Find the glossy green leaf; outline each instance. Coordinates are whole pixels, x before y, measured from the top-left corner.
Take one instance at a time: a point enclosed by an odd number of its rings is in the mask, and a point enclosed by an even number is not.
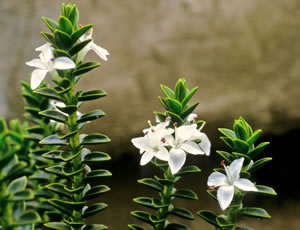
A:
[[[55,40],[53,35],[49,33],[45,32],[41,32],[41,34],[47,41],[48,42],[52,44],[55,44]]]
[[[75,29],[78,28],[79,20],[79,13],[77,8],[76,5],[75,6],[74,4],[69,12],[68,19],[69,17],[69,19],[72,23]]]
[[[92,152],[88,154],[83,158],[82,164],[83,163],[96,163],[109,160],[112,158],[106,153],[102,152]]]
[[[53,165],[55,166],[51,166],[45,169],[46,171],[54,174],[58,176],[65,177],[65,176],[62,170],[63,170],[63,166],[61,165]]]
[[[64,50],[55,48],[53,48],[53,53],[56,58],[59,57],[66,57],[71,59],[72,58],[68,52]],[[58,72],[60,71],[59,69]]]
[[[265,210],[261,208],[248,207],[246,208],[240,209],[239,211],[242,215],[251,217],[262,218],[268,219],[272,217],[265,211]]]
[[[109,170],[97,169],[99,170],[94,170],[88,173],[85,177],[85,179],[89,180],[90,179],[95,179],[103,177],[111,176],[112,175],[111,172],[107,171]]]
[[[162,122],[165,122],[167,117],[164,113],[158,112],[154,112],[155,116]]]
[[[83,213],[82,217],[84,218],[94,215],[98,213],[107,207],[107,204],[103,203],[96,203],[91,205],[83,211]]]
[[[71,194],[67,191],[65,189],[65,185],[60,183],[51,183],[53,184],[46,185],[46,188],[53,192],[54,192],[61,196],[65,197],[69,199],[72,199],[72,194]]]
[[[171,116],[171,124],[177,123],[177,125],[178,127],[182,125],[183,122],[180,116],[172,112],[168,111],[166,113],[170,118]]]
[[[161,97],[158,97],[161,103],[166,110],[170,110],[169,109],[168,105],[165,99]]]
[[[83,93],[78,97],[78,101],[83,101],[94,100],[105,96],[108,94],[104,91],[102,90],[90,90],[92,91],[88,91]]]
[[[91,29],[93,25],[91,24],[84,26],[81,28],[77,30],[73,33],[71,37],[72,37],[72,42],[74,43],[83,35],[90,29]]]
[[[238,139],[234,139],[232,140],[233,142],[233,151],[242,153],[247,154],[248,151],[250,146],[249,147],[248,143],[242,140]]]
[[[82,230],[104,230],[108,229],[108,227],[104,225],[100,224],[94,224],[90,225],[86,225]]]
[[[194,220],[195,218],[192,213],[188,210],[183,208],[173,208],[169,213],[183,218],[186,219],[190,220]]]
[[[182,112],[181,117],[183,119],[184,119],[193,112],[200,102],[197,102],[188,107]]]
[[[167,104],[170,111],[176,114],[181,114],[182,108],[182,107],[181,103],[174,99],[170,98],[166,98],[165,100]]]
[[[230,222],[226,220],[226,216],[225,215],[221,215],[217,217],[216,220],[220,227],[221,227],[226,229],[227,228],[231,228],[236,224],[231,222]]]
[[[42,155],[44,158],[54,160],[61,160],[60,154],[63,152],[59,150],[53,150],[51,151],[50,151]]]
[[[150,219],[150,214],[146,212],[142,211],[133,211],[132,210],[131,215],[142,221],[150,224],[153,225],[152,221]]]
[[[27,180],[26,176],[25,176],[18,178],[12,181],[8,186],[6,190],[6,194],[14,193],[12,194],[14,194],[21,191],[25,190],[27,184]]]
[[[245,227],[236,227],[235,230],[253,230],[253,228]]]
[[[58,24],[53,20],[49,18],[43,17],[42,18],[42,19],[44,22],[53,33],[54,33],[57,28],[58,28]]]
[[[168,87],[162,84],[160,86],[166,96],[170,98],[175,99],[175,94],[173,90],[172,90]]]
[[[138,198],[134,198],[133,201],[136,202],[136,203],[146,207],[154,209],[158,209],[158,208],[154,206],[153,202],[153,198],[147,197],[136,197]]]
[[[149,187],[158,191],[162,191],[163,187],[163,185],[159,183],[159,182],[152,178],[144,178],[139,180],[138,179],[138,183],[144,184],[145,185]]]
[[[106,114],[101,110],[95,110],[90,112],[89,112],[82,115],[78,121],[77,119],[77,123],[85,122],[94,120],[104,116]]]
[[[192,89],[186,96],[182,102],[182,108],[185,108],[186,105],[188,105],[188,103],[191,99],[198,89],[198,87],[196,87]]]
[[[272,196],[276,196],[277,194],[273,188],[267,186],[261,185],[256,185],[256,188],[260,191],[256,192],[256,194],[267,195]]]
[[[185,83],[184,81],[186,80],[180,79],[179,79],[176,84],[175,87],[175,99],[179,101],[180,102],[184,101],[183,100],[186,96],[186,90]]]
[[[64,32],[59,30],[57,30],[54,32],[55,42],[56,46],[57,44],[57,48],[65,50],[68,50],[72,45],[72,43],[71,36]]]
[[[134,224],[130,224],[128,225],[129,229],[134,230],[144,230],[144,228],[138,225]]]
[[[44,116],[52,120],[53,120],[64,123],[65,125],[68,121],[68,117],[62,113],[57,111],[58,110],[44,110],[46,111],[39,112],[39,114]]]
[[[256,140],[258,139],[262,132],[262,130],[258,129],[260,130],[256,130],[253,134],[253,135],[248,138],[247,141],[247,142],[249,145],[250,146],[255,143]]]
[[[19,201],[30,200],[34,199],[34,194],[32,190],[27,189],[25,190],[14,193],[12,197],[11,196],[11,200],[15,201]]]
[[[66,33],[71,35],[73,31],[73,26],[69,19],[63,16],[60,16],[58,20],[59,28],[61,30]]]
[[[234,131],[236,135],[237,138],[242,140],[245,141],[248,139],[248,134],[247,132],[242,125],[243,124],[238,123],[240,122],[235,122],[234,125]]]
[[[217,190],[213,189],[215,190],[207,190],[207,193],[215,200],[217,200]]]
[[[179,189],[175,191],[172,195],[176,197],[184,198],[186,199],[197,200],[198,198],[196,194],[196,193],[191,190],[185,189]]]
[[[92,39],[87,39],[89,40],[85,40],[75,45],[69,52],[71,56],[78,54],[78,53],[92,41]]]
[[[220,128],[217,130],[225,136],[232,139],[236,139],[237,138],[234,132],[234,131],[231,130],[226,128]]]
[[[100,134],[91,134],[89,135],[84,137],[80,144],[83,145],[87,145],[102,144],[109,143],[111,141],[106,135]]]
[[[77,106],[75,105],[67,105],[69,106],[59,107],[61,106],[56,106],[57,109],[64,113],[71,114],[77,111]]]
[[[268,157],[264,158],[263,158],[256,161],[248,171],[249,172],[251,173],[257,170],[272,160],[272,158]]]
[[[27,211],[27,212],[20,216],[18,220],[13,224],[18,225],[22,225],[36,223],[41,222],[41,219],[38,213],[34,211]]]
[[[95,198],[102,194],[107,192],[111,190],[110,189],[108,186],[104,185],[98,185],[93,187],[87,191],[83,193],[83,200],[87,200]]]
[[[262,154],[262,151],[264,151],[266,147],[271,143],[268,142],[265,142],[261,143],[258,145],[248,153],[249,157],[252,159],[256,158],[261,152]]]
[[[78,76],[88,72],[94,69],[95,68],[99,67],[102,64],[95,62],[88,62],[84,63],[77,67],[73,72],[73,76]]]
[[[232,154],[229,153],[224,151],[216,151],[217,155],[218,154],[223,158],[229,163],[230,163],[235,159],[232,155]]]
[[[40,141],[40,144],[55,145],[68,145],[70,144],[66,141],[68,140],[58,138],[56,135],[51,135],[47,137]]]
[[[65,167],[62,168],[62,171],[65,176],[68,177],[74,176],[78,174],[82,174],[83,170],[83,167],[75,170],[70,167],[65,166]]]
[[[80,210],[84,207],[85,203],[86,202],[77,202],[67,201],[55,199],[50,199],[52,200],[48,200],[48,201],[51,205],[65,213],[70,214],[71,214],[73,210]]]
[[[73,152],[67,151],[63,151],[60,153],[60,157],[62,160],[68,162],[66,161],[70,161],[76,158],[80,153],[81,152],[77,152],[76,154],[71,153]]]
[[[47,228],[58,230],[71,230],[71,227],[67,224],[60,222],[52,222],[44,224]]]
[[[159,182],[159,183],[163,185],[170,186],[174,184],[174,181],[162,178],[160,178],[156,176],[153,177]]]

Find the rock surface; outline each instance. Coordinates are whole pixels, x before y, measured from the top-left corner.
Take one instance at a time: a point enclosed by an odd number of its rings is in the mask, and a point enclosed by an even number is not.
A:
[[[287,130],[300,128],[300,9],[300,2],[296,0],[263,1],[259,0],[246,1],[234,0],[221,1],[213,0],[118,0],[111,1],[98,0],[76,1],[80,11],[82,24],[94,23],[94,38],[96,43],[106,48],[111,54],[108,62],[103,62],[101,67],[82,78],[79,88],[86,89],[105,89],[110,96],[96,102],[91,102],[83,107],[83,111],[101,107],[108,115],[90,125],[88,132],[103,132],[112,138],[113,142],[106,147],[113,153],[131,151],[130,138],[141,134],[141,130],[147,125],[146,121],[153,118],[152,112],[163,110],[156,97],[161,94],[159,83],[173,86],[179,77],[185,77],[190,87],[198,85],[199,89],[195,98],[201,102],[197,111],[198,117],[207,121],[206,132],[216,140],[218,127],[231,127],[234,119],[243,116],[256,128],[262,128],[266,134],[280,134]],[[28,75],[32,69],[24,65],[25,61],[31,60],[38,55],[33,49],[45,42],[38,32],[48,30],[40,18],[44,16],[55,18],[59,17],[61,1],[11,0],[0,2],[0,115],[22,118],[23,109],[19,80],[28,80]],[[90,52],[88,58],[92,60],[99,58]]]

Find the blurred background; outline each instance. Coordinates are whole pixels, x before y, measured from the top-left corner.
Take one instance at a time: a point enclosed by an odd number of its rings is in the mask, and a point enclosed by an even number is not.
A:
[[[141,208],[132,202],[132,198],[138,196],[155,195],[145,187],[136,183],[137,179],[153,175],[157,171],[151,166],[139,167],[139,152],[131,145],[130,138],[143,135],[141,130],[147,126],[147,120],[154,120],[153,111],[164,111],[156,96],[163,95],[159,87],[161,83],[173,87],[178,78],[185,77],[190,88],[198,85],[199,89],[195,97],[200,103],[196,111],[199,119],[208,121],[204,130],[212,141],[213,149],[210,158],[189,156],[188,163],[197,164],[203,171],[200,176],[187,176],[178,187],[194,189],[200,198],[198,202],[175,201],[178,205],[188,208],[195,212],[202,209],[211,209],[220,214],[219,206],[205,193],[207,177],[213,168],[218,166],[221,159],[215,153],[216,149],[227,149],[219,139],[218,127],[231,128],[235,118],[242,116],[256,129],[263,129],[263,136],[260,141],[270,141],[271,145],[262,156],[270,156],[274,159],[269,165],[255,174],[257,183],[274,187],[279,195],[275,198],[248,196],[247,205],[264,207],[270,214],[273,219],[262,221],[243,219],[241,223],[257,229],[274,230],[286,228],[292,230],[300,229],[300,194],[298,190],[300,155],[298,143],[300,136],[300,0],[279,0],[275,1],[261,0],[244,1],[238,0],[104,0],[75,1],[0,0],[0,114],[8,119],[15,118],[23,119],[23,102],[21,94],[20,80],[27,81],[31,69],[23,64],[39,55],[33,50],[45,42],[40,35],[40,31],[48,31],[41,19],[42,15],[56,20],[60,14],[61,3],[76,3],[80,10],[80,24],[94,24],[94,42],[110,51],[109,60],[82,78],[78,88],[85,90],[102,88],[108,92],[108,97],[98,101],[90,102],[82,108],[82,112],[98,108],[103,109],[108,115],[88,125],[84,132],[100,132],[110,136],[113,142],[99,148],[111,154],[113,161],[101,166],[110,169],[114,176],[102,182],[111,186],[112,191],[100,198],[111,206],[102,213],[90,219],[91,223],[104,223],[112,229],[120,230],[127,229],[127,223],[138,223],[128,212]],[[186,223],[193,229],[213,229],[198,217],[195,221]],[[90,52],[87,59],[100,61],[94,53]]]

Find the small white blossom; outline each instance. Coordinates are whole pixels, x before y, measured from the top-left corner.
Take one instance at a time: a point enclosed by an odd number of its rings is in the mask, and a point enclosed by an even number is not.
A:
[[[154,156],[161,160],[166,161],[170,160],[169,159],[168,151],[165,146],[166,146],[166,141],[165,137],[173,133],[173,129],[166,129],[166,126],[160,123],[156,126],[152,126],[148,129],[144,130],[145,136],[143,137],[134,138],[131,140],[134,146],[140,149],[140,153],[143,154],[141,160],[140,165],[144,165],[151,161],[151,160]]]
[[[175,137],[171,136],[167,136],[167,144],[172,147],[169,152],[169,164],[172,174],[176,173],[181,169],[184,164],[186,160],[186,152],[195,155],[205,155],[203,154],[209,155],[210,151],[210,142],[206,135],[198,130],[196,124],[192,125],[185,125],[178,128],[175,127]],[[196,144],[198,143],[194,142],[199,140],[201,140],[200,144]]]
[[[192,113],[187,117],[187,121],[190,123],[195,122],[197,118],[197,114]]]
[[[240,159],[235,160],[231,163],[229,167],[224,166],[226,174],[226,175],[223,174],[219,172],[214,172],[209,176],[208,181],[208,186],[219,187],[217,193],[217,199],[221,208],[221,209],[225,210],[230,204],[231,203],[234,196],[235,187],[241,190],[246,191],[258,191],[258,190],[255,186],[250,180],[242,178],[240,178],[240,172],[242,168],[244,160],[244,158],[240,158]]]
[[[26,64],[32,67],[36,67],[38,69],[36,69],[32,72],[31,81],[31,87],[32,89],[36,89],[41,83],[44,79],[47,73],[54,74],[56,73],[56,69],[63,70],[75,68],[75,64],[71,59],[66,57],[62,57],[54,58],[53,51],[50,43],[46,43],[46,44],[42,46],[37,48],[41,52],[39,56],[40,58],[38,59],[34,59],[28,62],[26,62]]]
[[[87,53],[91,50],[93,50],[99,57],[105,61],[107,61],[107,57],[105,57],[109,55],[109,52],[105,49],[101,47],[94,43],[94,40],[92,40],[78,53],[77,60],[78,62],[83,60]],[[86,41],[87,40],[92,39],[92,35],[93,29],[90,29],[90,30],[79,38],[80,42]]]

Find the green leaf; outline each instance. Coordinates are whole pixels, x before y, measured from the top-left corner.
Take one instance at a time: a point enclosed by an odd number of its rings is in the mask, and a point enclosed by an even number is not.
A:
[[[78,202],[66,201],[55,199],[50,199],[52,200],[48,200],[48,201],[51,205],[65,213],[70,214],[68,215],[72,214],[72,211],[75,210],[80,210],[84,207],[85,203],[86,202]]]
[[[168,105],[165,99],[159,96],[160,97],[158,97],[161,103],[166,110],[170,110],[169,109]]]
[[[190,220],[194,220],[195,218],[192,213],[188,210],[183,208],[173,208],[169,213],[183,218],[186,219]]]
[[[57,194],[67,198],[72,199],[72,194],[71,194],[63,188],[65,188],[65,185],[64,184],[56,183],[51,183],[53,184],[46,185],[46,188],[53,192],[57,193]]]
[[[66,141],[68,140],[58,138],[56,135],[50,135],[39,142],[40,144],[55,145],[68,145],[70,144]]]
[[[150,216],[152,216],[148,213],[143,211],[133,211],[132,210],[131,215],[142,221],[150,224],[153,225],[152,221],[150,220]]]
[[[175,87],[175,99],[179,101],[180,102],[182,102],[185,97],[186,97],[186,88],[185,83],[184,81],[186,80],[180,79],[179,79],[176,84]]]
[[[147,207],[154,209],[158,209],[158,208],[154,206],[153,202],[153,198],[147,197],[136,197],[138,198],[134,198],[133,201],[136,202],[136,203],[141,205]]]
[[[87,191],[83,193],[83,200],[87,200],[95,198],[102,194],[107,192],[111,190],[110,189],[108,186],[104,185],[98,185],[96,186],[95,186]]]
[[[30,224],[41,222],[41,219],[38,213],[34,211],[27,211],[27,212],[20,216],[18,220],[13,224],[17,225],[21,225]]]
[[[198,198],[196,194],[196,192],[195,194],[192,190],[184,189],[178,189],[180,190],[176,190],[172,195],[172,196],[188,199],[193,200],[197,200]]]
[[[182,121],[181,117],[174,113],[169,111],[167,111],[166,113],[170,118],[171,116],[171,124],[174,124],[176,122],[178,127],[182,125],[183,122]]]
[[[193,112],[196,107],[198,106],[199,102],[197,102],[191,105],[192,106],[186,107],[188,108],[184,110],[181,115],[181,118],[184,119]]]
[[[82,115],[81,116],[79,120],[77,120],[77,123],[85,122],[94,120],[104,116],[106,114],[101,110],[96,110],[89,112]]]
[[[109,143],[111,141],[106,135],[100,134],[91,134],[89,135],[84,137],[80,144],[81,145],[87,145],[102,144]]]
[[[55,44],[55,39],[53,35],[49,33],[45,32],[41,32],[41,34],[47,41],[48,42],[54,44]]]
[[[249,147],[248,143],[242,140],[238,139],[234,139],[232,140],[233,142],[233,147],[234,145],[233,151],[245,154],[247,154],[250,146]]]
[[[56,94],[56,91],[50,88],[41,88],[37,90],[36,89],[35,93],[42,96],[52,99],[62,101],[62,99],[61,94],[60,96],[57,92]]]
[[[263,158],[256,161],[248,171],[249,172],[251,173],[257,170],[263,166],[267,163],[273,159],[269,157],[265,157],[267,158]]]
[[[68,117],[62,113],[56,110],[44,110],[46,111],[39,112],[39,114],[44,116],[48,118],[62,123],[67,124],[68,121]]]
[[[277,194],[273,188],[267,186],[261,185],[256,185],[256,187],[259,191],[255,193],[263,195],[276,196]]]
[[[108,205],[104,203],[96,203],[91,205],[83,211],[83,213],[82,217],[84,218],[94,215],[98,213],[107,207]]]
[[[253,149],[251,151],[250,150],[248,154],[251,159],[253,159],[259,155],[270,143],[268,142],[264,142],[262,143],[261,143]]]
[[[247,142],[249,145],[250,146],[255,143],[256,140],[258,139],[262,132],[262,130],[258,129],[260,130],[256,130],[253,134],[252,136],[247,139]]]
[[[168,87],[162,84],[160,86],[166,96],[170,98],[175,99],[175,95],[173,90],[172,90]]]
[[[186,166],[179,170],[176,174],[176,176],[182,176],[180,175],[190,174],[199,173],[201,172],[201,168],[200,170],[197,166],[191,165],[193,166]]]
[[[63,107],[57,106],[56,104],[56,108],[62,112],[64,113],[71,114],[77,111],[77,106],[75,105],[70,105]]]
[[[69,12],[68,18],[69,18],[72,23],[75,29],[76,28],[78,27],[79,19],[79,13],[77,8],[76,5],[73,5],[70,11]]]
[[[19,201],[30,200],[34,199],[34,194],[32,190],[27,189],[25,190],[14,193],[13,197],[10,199],[14,201]]]
[[[174,99],[168,98],[165,99],[165,100],[167,104],[170,111],[176,114],[180,115],[182,110],[182,106],[181,103]]]
[[[169,224],[163,229],[168,230],[190,230],[190,228],[185,225],[181,224],[171,223]]]
[[[228,162],[230,163],[235,159],[232,155],[232,154],[229,153],[224,151],[219,151],[219,150],[215,152],[218,154]]]
[[[57,150],[53,150],[51,151],[50,151],[42,155],[43,157],[48,159],[55,160],[61,160],[60,154],[64,151]]]
[[[236,227],[235,230],[254,230],[252,228],[246,227]]]
[[[66,57],[71,59],[72,58],[70,54],[67,52],[61,49],[58,49],[54,48],[53,51],[55,57]]]
[[[59,28],[61,30],[66,33],[71,35],[73,31],[73,26],[69,19],[63,16],[60,16],[58,20]]]
[[[108,94],[105,91],[101,90],[90,90],[92,91],[88,91],[83,93],[78,97],[78,101],[85,101],[94,100],[105,96]]]
[[[62,168],[62,171],[65,176],[68,177],[74,176],[78,174],[82,173],[83,169],[83,165],[82,168],[76,169],[76,170],[70,167],[65,166],[65,167]]]
[[[83,41],[75,45],[69,52],[70,55],[72,56],[77,54],[92,41],[92,39],[88,39],[88,40]]]
[[[51,229],[60,230],[71,230],[71,227],[68,225],[64,223],[60,222],[49,222],[51,223],[47,223],[43,225]]]
[[[225,215],[221,215],[217,217],[216,220],[220,227],[224,228],[224,229],[228,228],[231,229],[235,224],[236,223],[229,222],[226,220],[226,216]]]
[[[185,108],[186,105],[188,105],[188,103],[193,96],[196,92],[198,89],[198,87],[196,87],[192,89],[184,99],[182,102],[182,108]]]
[[[144,230],[144,228],[138,225],[134,224],[130,224],[128,225],[129,229],[134,230]]]
[[[53,20],[49,18],[43,17],[42,18],[42,19],[44,22],[53,33],[54,33],[57,28],[58,28],[58,24]]]
[[[268,219],[272,217],[265,211],[265,210],[261,208],[248,207],[246,208],[240,209],[239,211],[242,215],[251,217],[262,218]]]
[[[112,158],[106,153],[102,152],[92,152],[88,154],[83,158],[82,163],[96,163],[109,160]]]
[[[86,180],[92,179],[96,179],[98,178],[110,176],[112,175],[111,172],[107,171],[109,170],[97,169],[99,170],[94,170],[88,173],[85,177]]]
[[[217,130],[225,136],[231,139],[235,139],[237,138],[234,132],[234,131],[231,130],[226,128],[220,128]]]
[[[26,176],[25,176],[18,178],[12,181],[8,186],[6,190],[6,194],[14,193],[12,194],[14,194],[21,191],[25,190],[27,184],[27,180]]]
[[[159,182],[152,178],[144,178],[139,180],[138,179],[138,183],[144,184],[145,185],[149,187],[158,191],[162,191],[163,189],[163,185],[159,183]]]
[[[217,200],[217,190],[207,190],[207,193],[215,200]]]
[[[220,137],[221,141],[222,139],[224,143],[232,149],[234,148],[233,140],[231,138],[225,137]]]
[[[94,224],[90,225],[86,225],[82,230],[104,230],[108,229],[108,227],[104,225],[100,224]]]
[[[62,160],[68,162],[66,161],[70,161],[76,158],[80,153],[80,151],[79,151],[75,154],[71,153],[73,152],[66,151],[62,151],[60,154],[60,157]]]
[[[83,35],[90,29],[91,29],[93,25],[91,24],[84,26],[76,31],[71,35],[72,39],[73,44],[74,43]]]
[[[239,122],[235,122],[234,125],[234,131],[238,139],[240,139],[244,141],[246,141],[248,138],[248,134],[246,130],[244,128]]]
[[[86,73],[94,69],[95,68],[99,67],[102,64],[95,62],[87,62],[85,63],[84,63],[78,66],[73,72],[73,76],[78,76],[82,74]]]
[[[158,112],[154,112],[155,116],[162,122],[165,122],[167,117],[164,113]]]
[[[64,32],[59,30],[57,30],[54,32],[55,42],[56,46],[57,44],[57,48],[65,50],[68,50],[72,45],[72,43],[71,36]]]
[[[61,165],[55,165],[51,166],[47,168],[45,168],[46,171],[56,175],[58,176],[65,177],[65,174],[63,172],[63,166]]]

